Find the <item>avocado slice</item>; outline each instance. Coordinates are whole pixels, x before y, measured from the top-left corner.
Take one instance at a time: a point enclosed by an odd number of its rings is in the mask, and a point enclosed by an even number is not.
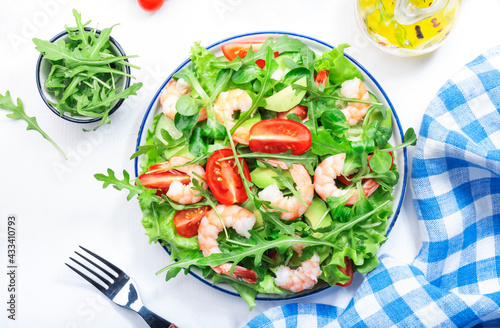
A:
[[[277,112],[284,112],[289,110],[300,103],[304,96],[307,91],[299,91],[296,95],[296,90],[293,89],[291,85],[278,92],[273,95],[266,98],[266,105],[263,107],[266,109]],[[307,83],[307,77],[304,77],[293,83],[299,85],[306,87]]]
[[[323,200],[317,197],[314,197],[312,202],[310,206],[304,214],[307,223],[315,230],[321,228],[329,226],[332,222],[332,218],[328,212],[327,206]]]
[[[162,114],[159,118],[156,124],[154,132],[155,137],[156,137],[165,144],[168,144],[168,141],[164,139],[161,133],[162,129],[166,130],[172,139],[177,140],[183,137],[183,133],[176,128],[173,120],[166,116]],[[182,156],[194,160],[195,156],[191,154],[187,148],[183,150],[184,146],[181,145],[173,148],[169,148],[163,152],[162,157],[168,159],[175,155],[178,156]]]
[[[166,130],[172,138],[176,140],[183,136],[182,132],[177,129],[172,119],[171,119],[165,115],[162,114],[159,118],[155,127],[154,135],[164,143],[167,144],[169,143],[162,137],[161,132],[162,129]]]
[[[382,126],[392,128],[392,113],[390,108],[386,108],[386,118],[384,119],[380,111],[377,111],[371,114],[368,122],[370,123],[376,120],[381,121],[380,126]],[[369,96],[369,100],[374,102],[378,102],[378,100],[374,95],[370,93]]]
[[[276,183],[279,189],[284,189],[286,188],[282,185],[275,179],[273,177],[278,175],[277,171],[267,168],[255,168],[250,174],[252,182],[260,189],[263,189],[272,184]],[[289,171],[283,171],[283,174],[288,177],[292,177]]]

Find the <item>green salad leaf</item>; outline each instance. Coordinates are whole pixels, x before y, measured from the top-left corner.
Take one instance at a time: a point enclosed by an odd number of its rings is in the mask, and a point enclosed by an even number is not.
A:
[[[334,84],[338,84],[356,77],[362,80],[364,79],[363,77],[354,64],[347,59],[344,55],[344,49],[350,46],[347,44],[341,44],[337,47],[323,54],[321,59],[314,63],[314,67],[316,71],[326,70],[330,72],[329,77],[330,82]]]
[[[189,93],[180,97],[176,105],[177,113],[174,120],[166,119],[162,112],[157,114],[143,144],[133,156],[142,156],[141,169],[151,175],[164,170],[175,170],[179,167],[149,170],[151,165],[167,161],[173,156],[186,156],[193,159],[184,165],[204,165],[214,152],[221,149],[231,149],[227,158],[217,158],[218,162],[231,160],[230,168],[206,172],[206,178],[197,174],[191,179],[192,191],[203,200],[194,204],[180,204],[167,197],[163,190],[150,189],[137,192],[120,179],[98,178],[131,191],[130,197],[137,195],[144,216],[142,222],[150,241],[167,246],[175,260],[156,273],[166,273],[166,279],[171,279],[182,271],[200,270],[204,278],[211,278],[213,282],[229,284],[238,292],[251,310],[255,305],[255,298],[260,293],[286,296],[294,293],[278,286],[275,280],[277,270],[285,265],[294,271],[316,254],[319,259],[322,284],[348,284],[352,277],[344,274],[346,265],[366,274],[378,265],[377,252],[386,239],[386,229],[392,214],[393,188],[400,178],[393,159],[395,147],[390,146],[389,141],[392,135],[391,112],[371,94],[368,101],[343,97],[340,92],[342,82],[363,76],[344,55],[345,44],[318,56],[301,41],[284,36],[277,39],[268,38],[256,47],[250,46],[244,58],[237,57],[231,61],[213,54],[196,42],[191,49],[191,63],[174,75],[174,79],[183,79],[193,88]],[[303,124],[311,133],[311,147],[301,155],[294,155],[291,150],[278,154],[252,151],[252,139],[246,144],[232,135],[240,128],[249,132],[258,121],[284,117]],[[173,218],[177,211],[203,206],[208,205],[220,219],[222,225],[213,228],[222,233],[210,237],[220,250],[205,257],[199,249],[197,237],[185,238],[177,234]],[[221,216],[218,199],[212,191],[214,181],[220,181],[229,192],[245,190],[248,200],[237,204],[255,215],[255,224],[249,230],[249,238],[229,226],[235,227],[235,222],[228,223]],[[336,169],[335,176],[322,177],[336,182],[334,188],[344,190],[329,197],[321,193],[302,196],[316,183],[323,183],[320,174],[330,174],[316,168],[326,157],[343,153],[343,166]],[[225,111],[215,105],[221,93],[235,89],[245,90],[253,102],[248,111],[240,111],[237,102],[231,103],[235,110]],[[359,123],[348,121],[342,111],[350,103],[366,103],[367,115]],[[305,167],[309,176],[303,176],[305,183],[296,178],[297,171],[286,172],[281,166],[273,167],[270,160],[279,160],[290,169],[299,164]],[[236,267],[251,270],[257,281],[253,283],[229,276],[237,272]],[[276,103],[286,103],[279,113],[266,109],[266,100],[280,93]],[[280,189],[272,203],[261,191],[271,185]],[[367,197],[363,188],[368,179],[379,186]],[[316,81],[319,70],[327,70],[330,78],[324,84]],[[229,272],[217,274],[213,268],[226,263],[232,265]],[[404,145],[414,144],[416,137],[413,130],[408,130]],[[300,217],[289,221],[281,219],[284,213],[297,211]],[[202,109],[206,110],[207,119],[198,122]],[[243,160],[251,173],[250,180],[245,173]],[[223,181],[236,181],[241,179],[241,183],[225,185]],[[306,82],[300,85],[295,82],[300,79]],[[282,135],[293,135],[293,130]]]

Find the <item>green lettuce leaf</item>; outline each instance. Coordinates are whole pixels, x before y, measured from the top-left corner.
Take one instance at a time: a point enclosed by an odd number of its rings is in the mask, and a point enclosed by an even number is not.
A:
[[[160,204],[152,200],[151,196],[157,190],[151,189],[145,191],[138,196],[139,202],[143,215],[142,224],[146,231],[146,234],[149,238],[149,243],[156,242],[161,242],[162,245],[168,244],[172,259],[177,259],[197,257],[199,250],[198,241],[197,237],[186,238],[179,235],[176,230],[173,220],[176,211],[166,203]]]
[[[350,80],[356,77],[363,80],[363,77],[354,64],[347,59],[344,55],[344,49],[350,46],[344,43],[335,48],[328,52],[323,53],[322,58],[318,60],[314,63],[314,67],[316,71],[326,70],[330,72],[329,77],[330,82],[334,84],[338,84],[344,82],[342,81]]]

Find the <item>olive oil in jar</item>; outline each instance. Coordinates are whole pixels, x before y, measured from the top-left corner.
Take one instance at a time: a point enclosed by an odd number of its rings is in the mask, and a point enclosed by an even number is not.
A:
[[[461,0],[449,0],[445,6],[440,5],[442,9],[412,24],[406,25],[400,23],[395,12],[397,2],[403,0],[356,0],[358,3],[357,9],[358,17],[361,27],[380,47],[389,52],[400,52],[399,55],[413,55],[428,52],[434,50],[446,37],[450,32],[454,25],[458,16],[461,4]],[[409,5],[414,8],[425,9],[431,12],[435,4],[432,0],[409,0]]]

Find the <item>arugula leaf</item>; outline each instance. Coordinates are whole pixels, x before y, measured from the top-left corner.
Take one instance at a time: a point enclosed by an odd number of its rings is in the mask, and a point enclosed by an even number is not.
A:
[[[345,153],[351,149],[349,142],[345,137],[340,138],[335,138],[329,133],[323,129],[318,129],[317,134],[312,133],[312,140],[311,149],[313,154],[321,156],[338,154]]]
[[[276,159],[281,161],[285,163],[289,167],[293,167],[294,163],[302,164],[308,171],[310,175],[314,175],[314,169],[317,165],[318,159],[311,151],[307,151],[300,155],[293,155],[291,150],[287,151],[287,152],[279,154],[273,154],[258,152],[254,152],[242,153],[236,157],[241,158],[254,158],[266,160],[267,159]],[[235,157],[227,157],[219,160],[224,160],[229,159]]]
[[[111,185],[117,190],[121,190],[125,189],[129,191],[127,198],[129,201],[133,196],[141,194],[145,189],[142,185],[134,185],[130,183],[130,177],[129,173],[125,170],[123,170],[123,179],[121,180],[116,177],[114,171],[108,168],[107,172],[108,176],[104,174],[95,174],[94,176],[96,180],[103,182],[103,189]],[[155,199],[160,199],[155,196]]]
[[[0,109],[3,109],[12,112],[11,114],[7,114],[6,116],[12,119],[17,120],[24,120],[27,124],[27,130],[33,130],[37,131],[47,140],[67,159],[66,155],[58,145],[40,128],[37,122],[35,117],[29,117],[25,112],[23,104],[20,98],[17,99],[17,105],[14,105],[9,91],[6,91],[5,96],[0,95]]]
[[[295,244],[300,243],[310,246],[325,246],[334,247],[333,243],[321,239],[317,239],[313,237],[308,237],[302,238],[295,236],[280,235],[275,240],[266,240],[254,231],[250,230],[251,236],[247,241],[248,246],[235,247],[230,254],[224,253],[214,253],[209,256],[201,258],[184,260],[183,259],[169,265],[157,272],[157,274],[177,268],[188,268],[194,265],[202,267],[207,266],[216,266],[228,262],[238,263],[244,259],[252,257],[254,258],[253,263],[257,268],[260,264],[265,251],[275,248],[282,249],[287,249]]]

